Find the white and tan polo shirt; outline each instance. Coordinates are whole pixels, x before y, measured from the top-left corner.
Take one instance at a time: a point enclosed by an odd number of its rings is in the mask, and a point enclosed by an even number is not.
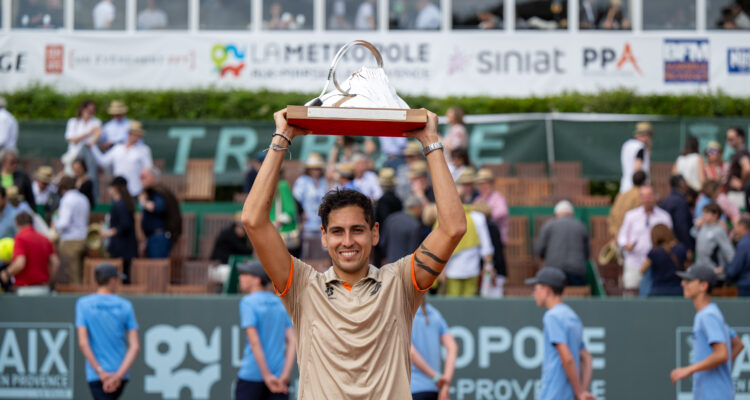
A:
[[[300,374],[298,398],[302,400],[341,399],[411,399],[410,384],[411,361],[410,356],[411,332],[414,315],[420,304],[423,293],[417,289],[413,268],[413,254],[379,269],[370,265],[368,275],[352,286],[338,278],[332,266],[324,273],[317,272],[310,265],[292,257],[290,278],[283,292],[279,294],[292,320],[297,338],[297,357]]]

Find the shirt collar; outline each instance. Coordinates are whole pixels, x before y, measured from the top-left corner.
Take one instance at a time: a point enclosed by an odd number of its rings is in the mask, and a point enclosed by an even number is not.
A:
[[[368,273],[362,280],[370,279],[376,282],[381,282],[381,271],[377,268],[372,265],[369,265]],[[326,284],[334,282],[343,282],[336,274],[332,265],[324,274]]]

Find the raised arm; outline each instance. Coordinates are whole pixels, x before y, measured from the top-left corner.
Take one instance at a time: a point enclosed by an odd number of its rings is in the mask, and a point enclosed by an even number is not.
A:
[[[436,150],[427,154],[426,158],[432,179],[438,215],[438,227],[432,231],[419,247],[414,256],[414,277],[419,288],[429,288],[444,269],[445,265],[466,231],[466,216],[444,157],[443,150]],[[407,135],[420,141],[423,147],[439,142],[440,138],[437,131],[437,115],[427,110],[428,118],[427,124],[424,129],[411,132]]]
[[[279,293],[283,292],[289,279],[289,275],[291,268],[290,255],[277,230],[271,222],[269,214],[282,162],[290,144],[285,138],[277,135],[272,137],[271,145],[259,171],[251,190],[246,199],[242,212],[241,221],[256,251],[257,256]],[[297,136],[306,134],[307,131],[288,125],[286,118],[286,108],[275,113],[276,132],[284,135],[291,141]]]

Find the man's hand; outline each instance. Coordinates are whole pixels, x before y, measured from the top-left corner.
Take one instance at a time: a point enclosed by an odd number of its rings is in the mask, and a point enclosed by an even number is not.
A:
[[[8,283],[10,279],[10,276],[7,270],[5,269],[1,271],[0,272],[0,281],[1,279],[3,283]]]
[[[596,400],[596,397],[587,391],[582,391],[584,392],[579,393],[576,397],[577,400]]]
[[[725,271],[723,266],[719,266],[715,268],[714,271],[716,275],[723,275]]]
[[[624,246],[624,249],[628,251],[632,251],[634,249],[635,245],[635,243],[633,242]]]
[[[688,377],[693,374],[689,367],[680,367],[682,368],[677,368],[671,371],[670,376],[671,382],[672,380],[673,385],[675,385],[677,381]]]
[[[417,139],[424,146],[440,141],[440,137],[437,130],[438,122],[438,116],[434,113],[426,109],[427,113],[427,122],[424,128],[405,132],[404,135],[408,137]],[[423,107],[422,110],[426,110]]]
[[[108,377],[103,382],[103,391],[106,393],[111,393],[115,392],[119,388],[122,383],[121,378],[115,374],[108,374]]]
[[[449,393],[450,393],[450,389],[449,385],[445,385],[440,389],[438,397],[438,400],[450,400]]]
[[[281,110],[274,113],[274,119],[276,127],[276,132],[285,134],[291,141],[297,136],[309,134],[310,132],[309,130],[305,130],[288,124],[287,119],[287,109],[285,108]]]

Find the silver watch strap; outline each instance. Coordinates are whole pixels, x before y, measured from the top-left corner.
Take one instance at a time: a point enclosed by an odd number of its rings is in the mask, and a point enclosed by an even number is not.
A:
[[[435,150],[444,148],[443,144],[440,141],[433,143],[424,147],[422,151],[425,157],[430,153]]]

